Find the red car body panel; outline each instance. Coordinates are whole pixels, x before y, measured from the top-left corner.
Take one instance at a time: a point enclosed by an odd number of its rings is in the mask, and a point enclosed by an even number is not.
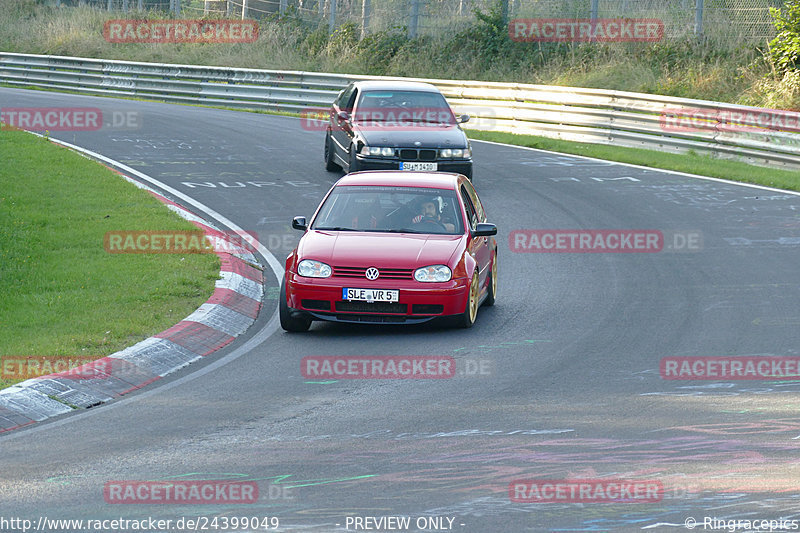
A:
[[[317,319],[357,322],[420,322],[441,316],[462,314],[466,309],[471,278],[478,262],[483,297],[489,280],[487,275],[494,253],[473,253],[480,239],[486,242],[485,237],[473,237],[466,228],[464,233],[455,235],[322,230],[308,229],[297,247],[287,258],[285,266],[286,304],[293,310],[306,312]],[[374,171],[347,175],[338,181],[321,203],[320,208],[335,187],[343,185],[427,187],[457,191],[460,184],[468,178],[458,175],[439,173],[413,173],[394,171]],[[367,304],[343,309],[342,288],[399,289],[399,304],[406,310],[388,309],[386,304]],[[435,264],[447,265],[453,272],[448,282],[418,282],[413,277],[414,269]],[[303,258],[324,262],[333,268],[333,275],[327,278],[309,278],[297,274],[297,265]],[[368,280],[365,276],[353,277],[350,273],[341,271],[341,267],[363,269],[374,267],[383,273],[386,269],[407,271],[397,275],[380,276],[374,280]],[[464,207],[460,204],[461,216],[466,220]],[[492,249],[496,251],[496,243],[492,237]],[[375,320],[362,320],[370,316]],[[313,226],[313,217],[308,226]],[[385,320],[392,317],[399,320]]]

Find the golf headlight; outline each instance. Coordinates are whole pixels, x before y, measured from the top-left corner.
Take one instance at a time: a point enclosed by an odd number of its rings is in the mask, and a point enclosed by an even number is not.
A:
[[[414,276],[415,279],[420,282],[445,282],[450,280],[452,274],[450,269],[444,265],[433,265],[420,268],[415,271]]]
[[[299,275],[306,277],[319,278],[326,278],[332,276],[332,270],[330,266],[322,262],[311,260],[302,260],[298,265],[297,271]]]

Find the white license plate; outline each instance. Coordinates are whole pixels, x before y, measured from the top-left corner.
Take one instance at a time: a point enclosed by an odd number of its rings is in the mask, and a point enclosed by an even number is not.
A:
[[[411,171],[438,171],[438,163],[434,162],[400,162],[400,170]]]
[[[343,293],[342,296],[343,300],[374,302],[398,302],[399,298],[399,290],[375,289],[349,288],[342,288]]]

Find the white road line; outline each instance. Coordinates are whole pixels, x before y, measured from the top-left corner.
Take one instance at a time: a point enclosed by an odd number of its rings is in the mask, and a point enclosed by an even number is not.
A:
[[[500,146],[516,148],[567,157],[576,158],[607,163],[640,169],[671,174],[698,179],[718,182],[732,185],[736,185],[769,191],[800,196],[800,192],[735,181],[712,177],[693,174],[678,171],[638,165],[573,154],[562,152],[557,152],[529,147],[476,139],[470,139],[470,142],[478,142]]]

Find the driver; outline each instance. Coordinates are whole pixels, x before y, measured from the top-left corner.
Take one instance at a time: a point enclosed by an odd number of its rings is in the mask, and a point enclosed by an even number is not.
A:
[[[451,232],[455,230],[454,224],[442,221],[439,211],[439,201],[435,198],[426,198],[420,203],[419,212],[412,220],[412,224],[427,223],[437,224],[444,227],[446,231]]]

